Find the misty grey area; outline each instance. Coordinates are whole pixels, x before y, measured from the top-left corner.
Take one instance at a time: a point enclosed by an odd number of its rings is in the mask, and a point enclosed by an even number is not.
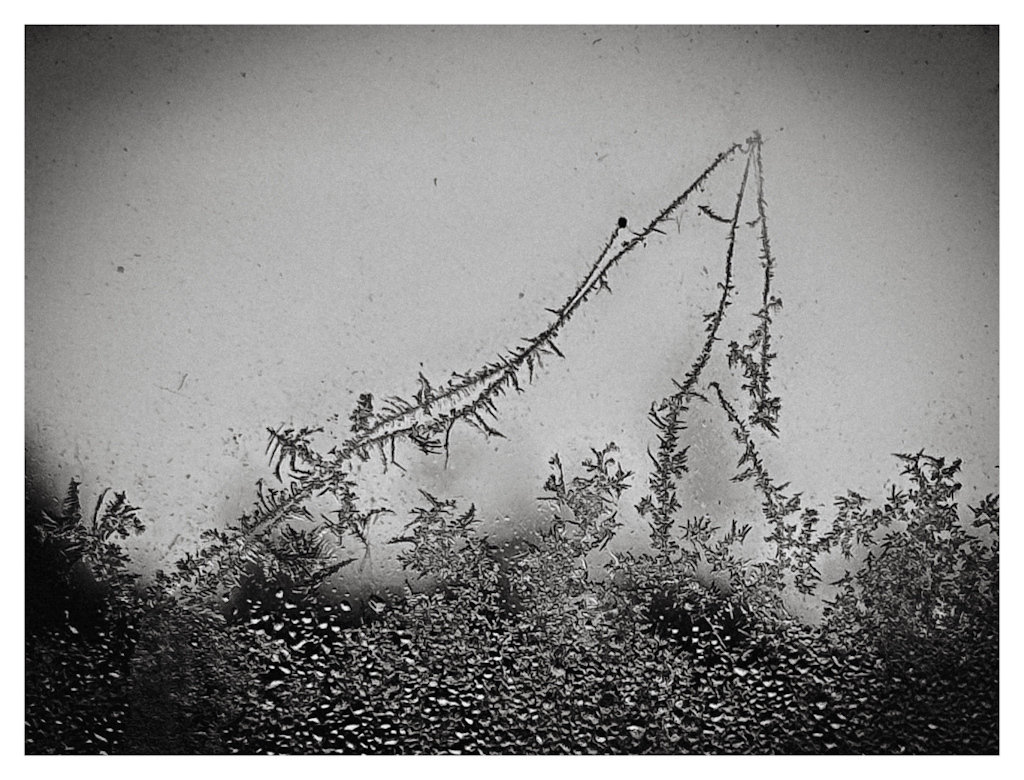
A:
[[[55,511],[73,479],[90,510],[107,488],[125,492],[147,527],[126,545],[145,580],[202,546],[201,533],[234,523],[259,500],[258,484],[278,486],[267,430],[314,428],[321,453],[353,437],[351,414],[363,396],[411,398],[505,359],[548,328],[603,258],[628,249],[558,331],[556,352],[517,376],[523,388],[495,396],[497,435],[455,424],[441,454],[425,454],[406,441],[351,462],[364,510],[388,508],[367,529],[368,538],[337,553],[358,558],[332,579],[333,594],[401,593],[407,579],[394,544],[426,492],[475,511],[491,540],[537,540],[556,520],[552,502],[540,500],[556,454],[568,473],[611,441],[630,482],[618,499],[616,536],[587,562],[596,578],[607,561],[651,548],[649,519],[639,513],[658,445],[651,404],[672,394],[698,356],[726,267],[730,219],[755,146],[759,149],[779,308],[772,318],[772,390],[782,399],[777,434],[756,439],[773,477],[828,519],[836,497],[854,490],[878,507],[900,481],[896,452],[962,458],[962,513],[999,489],[998,29],[977,27],[421,27],[32,27],[26,31],[26,483],[30,501]],[[700,387],[713,402],[695,406],[686,428],[689,471],[679,485],[680,517],[759,523],[763,497],[733,477],[742,451],[707,382],[721,382],[745,413],[741,372],[724,357],[729,342],[746,343],[761,305],[764,265],[756,227],[747,228],[735,244],[733,295]],[[822,614],[821,594],[788,593],[787,608],[812,622]],[[664,223],[657,216],[729,149],[736,149]],[[770,548],[755,532],[743,548],[753,561]],[[759,215],[749,196],[738,215],[755,226]],[[822,565],[827,580],[845,565],[835,556]]]

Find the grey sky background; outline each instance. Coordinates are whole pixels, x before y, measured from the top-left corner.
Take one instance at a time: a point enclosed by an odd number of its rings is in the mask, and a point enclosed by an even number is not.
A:
[[[82,479],[87,503],[107,486],[126,491],[150,525],[145,554],[161,563],[194,548],[201,529],[232,519],[252,504],[256,479],[270,476],[264,455],[266,427],[324,425],[343,436],[358,393],[412,396],[419,370],[435,383],[480,366],[542,329],[594,260],[619,216],[644,225],[690,184],[719,152],[761,130],[770,228],[783,307],[776,320],[775,389],[782,395],[781,438],[764,446],[773,474],[823,509],[849,488],[879,500],[898,472],[892,453],[920,450],[962,459],[965,504],[999,490],[998,33],[980,28],[325,27],[317,28],[92,28],[31,30],[26,47],[25,437],[32,485],[59,497],[72,476]],[[448,468],[400,449],[408,474],[362,474],[369,500],[411,507],[417,486],[477,506],[484,518],[534,519],[549,457],[558,451],[567,467],[611,440],[636,478],[621,503],[634,540],[647,538],[632,507],[646,491],[649,404],[672,392],[701,345],[700,316],[714,303],[726,233],[690,208],[668,235],[629,255],[558,340],[567,360],[551,361],[525,394],[500,403],[502,441],[456,428]],[[757,509],[748,490],[728,486],[738,453],[718,412],[696,415],[687,513],[710,512],[725,523]],[[755,244],[739,247],[739,289],[725,340],[746,336],[759,293]],[[717,174],[701,203],[731,208],[742,168],[734,163]],[[707,379],[727,376],[721,353]]]

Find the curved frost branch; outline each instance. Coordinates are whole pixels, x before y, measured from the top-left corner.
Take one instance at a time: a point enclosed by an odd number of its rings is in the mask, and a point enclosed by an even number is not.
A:
[[[456,375],[453,381],[407,408],[396,409],[344,443],[335,456],[340,463],[355,455],[366,456],[370,450],[382,447],[399,437],[414,435],[423,436],[447,431],[456,420],[463,419],[493,436],[496,432],[483,421],[480,411],[495,417],[493,398],[510,386],[520,391],[519,374],[526,368],[531,380],[534,368],[542,365],[542,355],[549,354],[562,355],[554,340],[579,308],[597,291],[608,288],[607,275],[624,256],[641,244],[665,222],[703,185],[711,174],[742,147],[736,143],[718,156],[687,189],[667,206],[645,227],[612,254],[611,249],[624,225],[618,225],[588,273],[559,309],[551,311],[556,317],[545,329],[518,348],[471,374]]]

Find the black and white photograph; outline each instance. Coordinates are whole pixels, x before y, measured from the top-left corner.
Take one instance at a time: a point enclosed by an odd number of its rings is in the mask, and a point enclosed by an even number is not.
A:
[[[575,24],[24,24],[24,756],[998,756],[1000,744],[1000,25],[908,24],[588,24]]]

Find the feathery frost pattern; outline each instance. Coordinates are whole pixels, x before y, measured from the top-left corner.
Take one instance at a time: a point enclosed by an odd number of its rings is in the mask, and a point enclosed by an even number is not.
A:
[[[560,308],[549,310],[555,317],[545,329],[481,368],[462,374],[454,372],[451,381],[436,388],[421,372],[418,392],[409,400],[394,395],[384,400],[375,411],[373,395],[363,394],[350,417],[353,436],[323,454],[314,449],[311,438],[323,428],[269,429],[268,452],[277,478],[287,486],[279,490],[259,486],[259,501],[251,513],[209,541],[213,543],[195,558],[189,557],[178,567],[188,580],[212,565],[248,560],[264,546],[260,538],[289,518],[315,520],[307,505],[314,497],[328,495],[338,500],[337,520],[328,521],[329,530],[353,533],[365,542],[367,525],[388,509],[359,512],[350,472],[352,458],[366,460],[376,452],[386,465],[399,465],[394,455],[397,442],[408,441],[426,454],[447,454],[451,429],[460,420],[491,436],[503,437],[493,423],[497,418],[496,400],[511,388],[522,394],[547,356],[565,357],[556,344],[557,337],[581,306],[602,290],[609,290],[608,274],[626,256],[677,215],[695,193],[703,190],[711,175],[740,153],[747,158],[732,217],[722,218],[705,205],[697,206],[701,214],[730,225],[725,276],[718,308],[705,316],[707,335],[702,351],[676,393],[651,409],[651,418],[662,434],[651,481],[655,502],[645,499],[640,513],[657,506],[653,524],[666,534],[677,505],[673,483],[686,469],[686,449],[677,447],[682,418],[692,398],[706,399],[694,388],[710,357],[731,293],[733,256],[745,192],[751,177],[755,180],[758,215],[747,227],[760,226],[761,260],[765,270],[764,300],[757,327],[745,346],[730,345],[729,362],[742,364],[750,382],[743,386],[754,396],[755,414],[751,421],[773,431],[779,402],[766,394],[770,358],[768,334],[772,311],[782,304],[769,293],[773,262],[768,240],[760,151],[762,140],[757,132],[744,143],[736,143],[719,154],[690,185],[639,231],[632,231],[629,239],[618,242],[627,222],[620,218],[592,267]]]

